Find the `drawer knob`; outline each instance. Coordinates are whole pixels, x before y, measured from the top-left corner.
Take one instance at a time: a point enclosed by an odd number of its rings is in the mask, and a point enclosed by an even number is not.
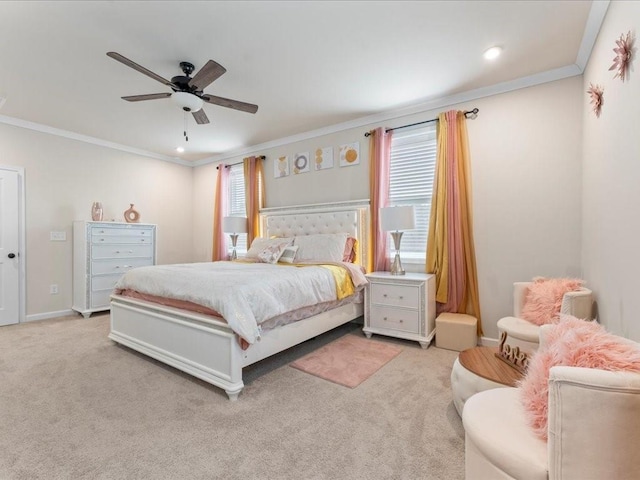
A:
[[[403,296],[399,296],[399,299],[402,300],[403,298]]]
[[[104,240],[104,238],[101,238],[100,241],[103,242]]]
[[[403,323],[403,320],[401,319],[400,318],[399,323]]]
[[[382,294],[384,295],[382,296],[386,298],[387,296],[387,294]]]
[[[119,254],[121,252],[119,251],[115,251],[115,254]]]
[[[387,317],[384,317],[383,320],[386,321],[387,321]]]
[[[141,239],[141,242],[144,242],[145,240],[146,239]]]

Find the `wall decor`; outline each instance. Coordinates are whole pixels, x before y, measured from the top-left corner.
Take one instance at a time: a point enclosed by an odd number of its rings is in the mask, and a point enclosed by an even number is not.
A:
[[[355,143],[346,144],[339,147],[340,167],[355,165],[360,164],[359,146],[359,142],[353,142]]]
[[[294,174],[306,173],[310,171],[310,159],[309,152],[305,152],[301,153],[296,153],[294,156],[293,166],[293,170]]]
[[[274,178],[279,178],[288,176],[290,174],[289,163],[289,156],[280,156],[275,160],[274,165]]]
[[[333,157],[333,147],[325,147],[316,149],[315,154],[315,169],[317,170],[328,169],[333,168],[334,164]]]
[[[590,86],[587,92],[590,98],[590,102],[592,105],[592,110],[598,119],[600,115],[603,102],[603,87],[600,85],[594,85],[590,82]]]
[[[626,35],[622,34],[616,42],[617,47],[613,49],[613,50],[616,55],[610,68],[609,71],[615,70],[616,72],[613,79],[620,78],[623,83],[628,76],[630,63],[632,59],[634,51],[633,44],[634,46],[634,37],[630,30]]]
[[[130,204],[130,208],[125,211],[124,214],[125,221],[128,223],[138,223],[140,220],[140,215],[138,211],[134,209],[134,204]]]

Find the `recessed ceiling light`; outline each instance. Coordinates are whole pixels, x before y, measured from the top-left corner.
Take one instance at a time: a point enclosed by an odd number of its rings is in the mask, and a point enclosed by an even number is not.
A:
[[[499,57],[502,51],[502,47],[495,46],[486,50],[483,55],[485,59],[490,60],[497,59],[495,58]]]
[[[182,153],[186,150],[183,147],[179,146],[175,148],[178,153]]]

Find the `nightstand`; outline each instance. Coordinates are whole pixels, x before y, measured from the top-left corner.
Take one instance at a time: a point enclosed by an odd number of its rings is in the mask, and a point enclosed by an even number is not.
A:
[[[418,341],[422,348],[427,348],[435,334],[435,276],[431,274],[413,273],[407,273],[403,275],[392,275],[388,272],[374,272],[366,275],[369,282],[365,292],[365,314],[363,331],[368,339],[373,334],[377,334]]]

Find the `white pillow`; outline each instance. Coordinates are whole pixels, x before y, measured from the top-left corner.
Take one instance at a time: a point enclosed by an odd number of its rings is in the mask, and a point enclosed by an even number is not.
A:
[[[345,232],[336,234],[317,234],[294,237],[294,245],[299,247],[296,257],[296,262],[305,261],[317,261],[342,262],[344,254],[345,246],[348,235]]]
[[[273,244],[266,247],[263,251],[258,254],[258,257],[261,262],[266,263],[274,264],[278,262],[284,252],[286,247],[282,244]]]
[[[283,248],[292,244],[294,238],[276,238],[270,239],[262,237],[256,237],[253,241],[245,257],[249,259],[260,260],[259,256],[264,250],[273,245],[278,246],[282,246]]]
[[[286,247],[285,247],[283,252],[278,261],[282,263],[286,263],[293,264],[296,256],[296,253],[299,247],[297,246],[288,246]]]

